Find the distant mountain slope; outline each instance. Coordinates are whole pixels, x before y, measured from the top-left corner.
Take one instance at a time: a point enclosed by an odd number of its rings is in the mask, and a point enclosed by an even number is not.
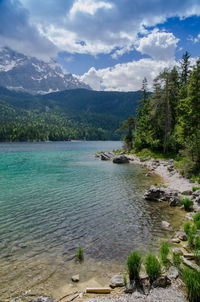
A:
[[[23,55],[8,48],[2,48],[0,51],[0,86],[19,91],[24,91],[28,92],[32,94],[42,94],[49,93],[55,91],[60,91],[68,89],[76,89],[78,88],[91,89],[89,86],[79,80],[71,74],[64,74],[59,64],[56,64],[53,60],[48,63],[41,61],[35,58]]]
[[[116,130],[124,119],[127,119],[130,114],[134,114],[139,101],[141,98],[141,92],[102,92],[82,89],[68,90],[62,92],[52,93],[45,95],[32,95],[25,93],[13,91],[0,87],[0,141],[51,140],[84,139],[83,138],[94,140],[97,139],[119,139],[120,135]]]

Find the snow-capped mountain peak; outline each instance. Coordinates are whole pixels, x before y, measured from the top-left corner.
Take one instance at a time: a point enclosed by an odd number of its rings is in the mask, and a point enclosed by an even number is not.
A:
[[[28,92],[32,94],[43,94],[70,89],[75,89],[80,88],[91,89],[89,86],[79,80],[71,74],[65,74],[62,70],[61,66],[57,63],[52,60],[48,63],[29,56],[25,56],[6,47],[1,49],[0,50],[0,85],[9,89],[24,91]]]

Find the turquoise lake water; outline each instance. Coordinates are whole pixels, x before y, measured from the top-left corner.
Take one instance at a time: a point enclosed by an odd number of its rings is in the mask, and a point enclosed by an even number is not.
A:
[[[115,149],[121,146],[121,142],[51,142],[47,143],[0,143],[0,286],[0,297],[12,296],[14,292],[22,292],[30,288],[51,292],[61,284],[63,279],[68,282],[72,273],[76,270],[82,271],[86,279],[91,277],[95,273],[100,272],[102,268],[117,270],[123,265],[128,254],[134,249],[145,251],[154,250],[159,246],[161,238],[168,234],[160,228],[162,219],[173,221],[176,210],[144,201],[142,197],[146,188],[153,184],[157,177],[145,177],[146,170],[139,166],[127,164],[123,165],[118,165],[95,158],[94,153],[98,151]],[[85,258],[85,263],[81,266],[74,263],[73,256],[80,246],[84,248]]]

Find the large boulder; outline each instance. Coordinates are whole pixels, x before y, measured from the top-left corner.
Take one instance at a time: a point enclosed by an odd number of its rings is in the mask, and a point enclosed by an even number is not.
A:
[[[178,196],[179,191],[177,190],[161,187],[151,186],[150,189],[145,192],[144,197],[146,200],[155,201],[166,201],[170,202],[170,205],[176,205],[180,204],[180,200]]]
[[[110,160],[114,157],[114,153],[112,152],[105,152],[101,154],[101,160]]]
[[[122,155],[117,155],[119,156],[115,156],[113,159],[113,163],[121,164],[124,163],[129,163],[129,160],[126,156]]]

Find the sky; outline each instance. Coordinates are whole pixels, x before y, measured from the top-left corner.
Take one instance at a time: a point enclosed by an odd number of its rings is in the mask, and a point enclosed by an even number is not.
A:
[[[151,90],[153,79],[165,68],[169,68],[177,64],[186,50],[190,53],[192,63],[200,54],[200,0],[66,0],[0,0],[0,48],[5,46],[22,53],[47,61],[52,59],[60,64],[65,72],[73,74],[96,90],[102,90],[135,91],[141,88],[143,78],[146,77]]]

